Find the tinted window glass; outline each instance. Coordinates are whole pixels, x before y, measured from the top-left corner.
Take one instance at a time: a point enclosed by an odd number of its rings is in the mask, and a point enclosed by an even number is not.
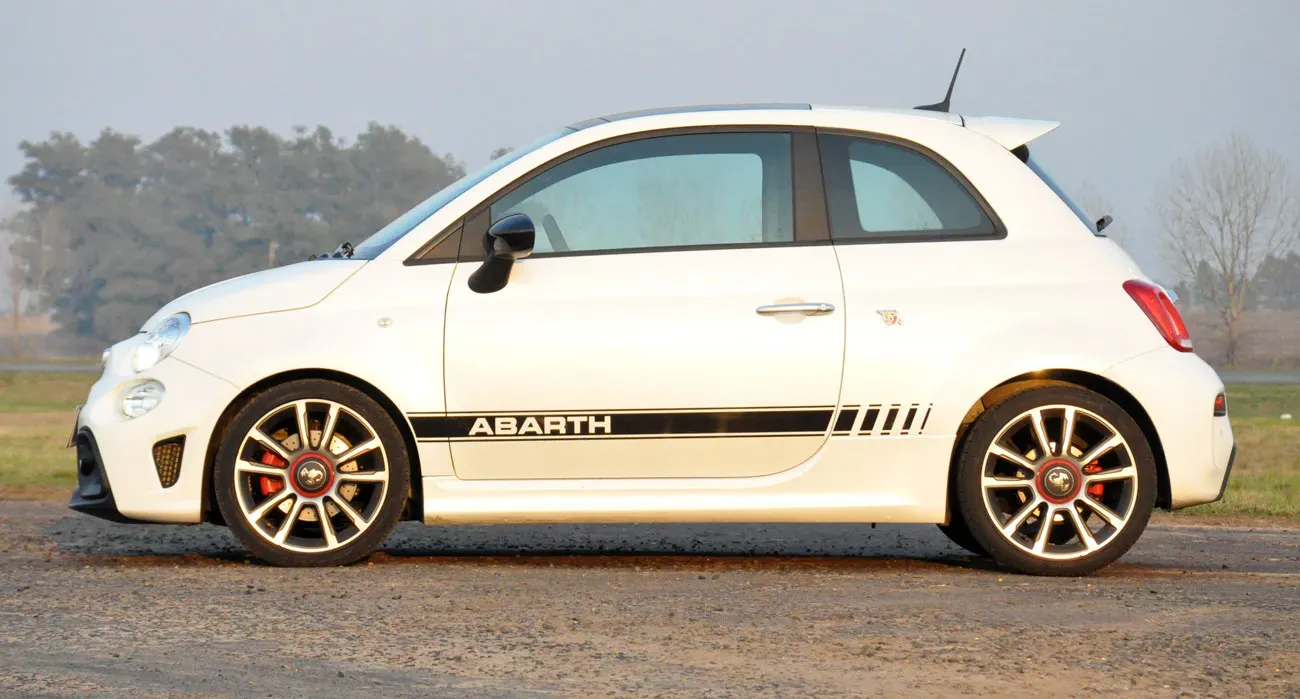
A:
[[[491,207],[490,218],[494,221],[513,213],[527,213],[537,226],[536,253],[593,251],[793,241],[790,137],[781,133],[718,133],[656,137],[608,146],[568,160],[545,171],[502,197]]]
[[[822,135],[819,139],[828,198],[832,236],[836,239],[933,237],[938,236],[987,236],[997,233],[994,224],[966,187],[941,165],[922,153],[891,143],[834,135]]]

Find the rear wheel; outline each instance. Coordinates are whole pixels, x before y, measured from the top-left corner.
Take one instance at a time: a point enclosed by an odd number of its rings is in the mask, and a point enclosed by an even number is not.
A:
[[[278,566],[325,566],[352,563],[376,550],[399,520],[409,490],[409,460],[401,433],[385,410],[361,391],[331,381],[311,379],[286,383],[255,396],[237,413],[222,437],[214,469],[214,488],[222,515],[240,541],[257,556]]]
[[[1155,503],[1156,463],[1147,441],[1134,420],[1114,402],[1083,388],[1055,386],[1024,391],[991,408],[976,420],[963,446],[959,462],[958,497],[961,514],[975,540],[1001,565],[1018,572],[1042,575],[1079,575],[1091,573],[1117,559],[1134,544],[1146,526]]]

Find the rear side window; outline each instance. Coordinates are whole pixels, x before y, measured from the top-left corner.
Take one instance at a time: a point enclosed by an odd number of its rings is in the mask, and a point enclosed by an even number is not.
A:
[[[995,224],[964,183],[957,179],[942,165],[923,153],[888,142],[822,133],[819,143],[824,172],[832,239],[840,240],[869,239],[890,240],[997,237],[999,232]]]

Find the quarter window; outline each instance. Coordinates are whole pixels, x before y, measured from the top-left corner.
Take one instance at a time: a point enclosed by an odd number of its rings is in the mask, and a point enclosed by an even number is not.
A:
[[[832,239],[887,239],[900,240],[942,237],[989,237],[998,234],[995,225],[968,189],[941,165],[922,153],[892,143],[824,133],[819,137],[829,208]]]
[[[790,138],[786,133],[749,132],[676,135],[644,139],[603,147],[556,165],[520,185],[491,205],[490,218],[494,221],[513,213],[526,213],[537,226],[535,254],[789,242],[793,240],[792,189]]]

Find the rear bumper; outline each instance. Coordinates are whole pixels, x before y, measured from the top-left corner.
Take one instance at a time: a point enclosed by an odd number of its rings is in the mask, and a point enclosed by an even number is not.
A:
[[[1211,367],[1194,354],[1161,348],[1120,363],[1107,370],[1104,375],[1129,392],[1146,411],[1155,429],[1164,453],[1169,483],[1169,505],[1173,510],[1216,501],[1222,497],[1236,449],[1229,418],[1213,415],[1214,398],[1224,390],[1222,381]]]

